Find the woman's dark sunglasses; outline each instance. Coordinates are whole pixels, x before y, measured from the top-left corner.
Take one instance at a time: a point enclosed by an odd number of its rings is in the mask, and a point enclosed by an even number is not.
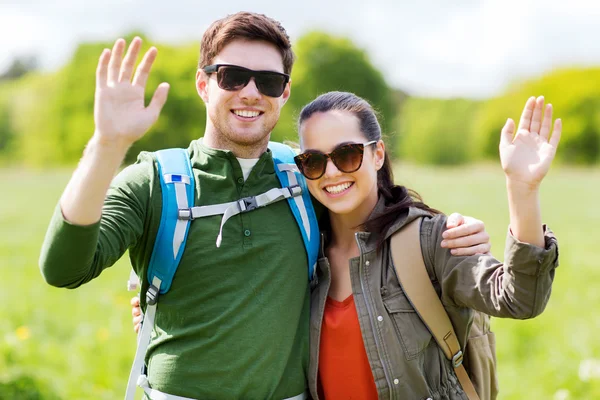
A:
[[[316,150],[308,150],[294,157],[294,160],[301,173],[309,180],[313,180],[321,178],[325,173],[327,165],[327,160],[330,159],[340,172],[351,173],[360,169],[363,160],[364,148],[369,145],[377,143],[377,140],[364,143],[354,143],[342,144],[337,147],[331,152],[327,154]]]
[[[229,91],[235,91],[240,90],[248,84],[251,78],[254,78],[256,86],[260,93],[266,96],[273,97],[279,97],[283,94],[286,85],[289,81],[290,76],[286,74],[272,71],[256,71],[239,66],[223,64],[215,64],[201,68],[206,74],[217,73],[217,80],[219,88]]]

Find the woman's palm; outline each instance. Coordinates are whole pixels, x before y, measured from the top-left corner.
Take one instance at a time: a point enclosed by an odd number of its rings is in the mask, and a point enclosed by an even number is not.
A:
[[[514,135],[515,127],[513,121],[509,119],[503,130],[499,149],[502,166],[508,179],[534,186],[538,186],[547,173],[554,158],[560,137],[562,128],[561,121],[557,120],[554,125],[554,130],[550,138],[550,131],[552,120],[552,105],[546,106],[545,114],[542,122],[542,111],[544,107],[544,99],[541,97],[537,99],[532,98],[526,103],[516,135]]]

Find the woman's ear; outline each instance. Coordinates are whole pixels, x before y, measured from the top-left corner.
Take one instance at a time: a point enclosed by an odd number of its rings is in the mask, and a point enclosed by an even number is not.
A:
[[[385,149],[385,145],[383,141],[379,140],[376,144],[374,155],[375,163],[377,170],[379,170],[383,167],[385,160],[386,153]]]

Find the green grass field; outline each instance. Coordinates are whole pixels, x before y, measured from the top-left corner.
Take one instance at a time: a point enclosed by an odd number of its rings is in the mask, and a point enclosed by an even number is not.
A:
[[[52,288],[44,283],[37,266],[39,251],[50,215],[70,175],[68,169],[39,172],[5,169],[0,171],[3,194],[0,198],[0,375],[0,399],[113,399],[122,397],[134,351],[135,340],[130,321],[129,294],[125,286],[129,271],[127,257],[93,282],[75,291]],[[550,303],[544,314],[532,321],[492,320],[497,337],[501,399],[600,399],[600,342],[596,335],[600,328],[600,270],[594,250],[600,245],[598,229],[600,225],[600,169],[557,168],[550,172],[542,189],[542,207],[544,219],[556,233],[560,243],[560,262]],[[397,165],[396,180],[421,193],[428,204],[447,213],[458,211],[484,220],[492,239],[492,250],[501,260],[508,222],[504,178],[499,166],[480,165],[457,168],[440,168]]]

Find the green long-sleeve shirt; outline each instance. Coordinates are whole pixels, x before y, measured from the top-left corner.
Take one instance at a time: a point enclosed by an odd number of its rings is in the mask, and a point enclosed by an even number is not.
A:
[[[147,354],[149,382],[154,389],[184,397],[222,399],[281,399],[305,392],[308,354],[309,289],[307,279],[307,259],[300,232],[286,201],[282,201],[229,219],[223,229],[223,239],[220,249],[215,244],[221,220],[220,216],[206,217],[192,222],[184,253],[170,291],[160,297],[157,309],[155,328]],[[129,249],[131,262],[138,275],[145,277],[161,215],[161,193],[155,164],[150,154],[142,152],[137,163],[124,169],[113,181],[103,208],[101,221],[91,226],[75,226],[65,221],[58,206],[51,221],[41,252],[40,265],[43,276],[51,285],[73,288],[88,282],[114,263]],[[270,151],[262,155],[245,182],[238,161],[231,152],[211,149],[194,140],[189,148],[196,183],[195,205],[219,204],[262,193],[279,186]],[[144,278],[143,294],[148,286]]]

